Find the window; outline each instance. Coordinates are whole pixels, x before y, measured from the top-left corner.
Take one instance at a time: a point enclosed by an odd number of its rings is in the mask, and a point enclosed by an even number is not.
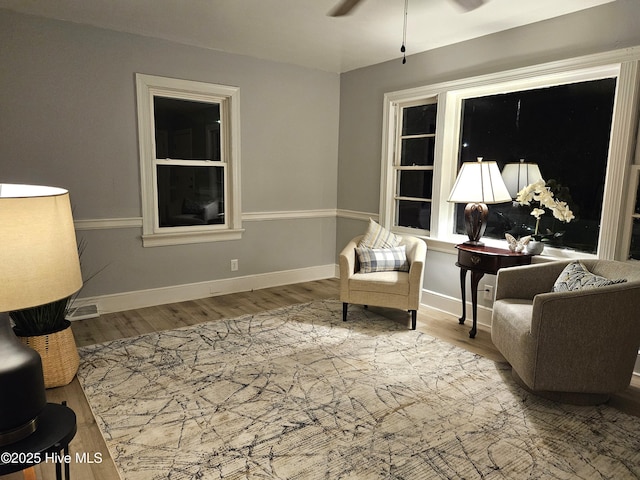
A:
[[[138,113],[143,210],[143,245],[152,246],[235,239],[239,238],[242,233],[239,188],[239,93],[238,88],[137,74]]]
[[[394,194],[395,206],[394,225],[404,227],[429,230],[430,226],[434,157],[437,103],[411,105],[401,106],[401,114],[400,129],[393,166],[395,179],[395,190]]]
[[[538,231],[548,245],[596,254],[601,214],[616,85],[616,78],[602,79],[465,99],[462,103],[462,131],[459,148],[459,168],[463,162],[475,161],[478,156],[496,160],[502,170],[507,163],[515,163],[522,159],[536,164],[556,199],[566,202],[576,218],[570,223],[559,222],[550,213],[541,216]],[[485,238],[503,239],[506,232],[518,237],[534,234],[536,219],[530,215],[531,208],[508,203],[491,206]],[[456,233],[464,233],[463,205],[456,205]]]
[[[626,191],[630,190],[629,175],[633,146],[637,104],[638,60],[615,64],[615,59],[628,53],[611,52],[606,54],[432,85],[385,94],[384,105],[380,219],[382,224],[401,233],[422,235],[448,243],[461,243],[466,237],[459,232],[455,205],[446,202],[461,161],[473,161],[478,157],[497,161],[500,167],[522,159],[539,164],[544,180],[556,180],[573,198],[577,218],[556,238],[555,247],[545,249],[546,254],[570,256],[572,250],[580,254],[596,254],[601,258],[628,258],[621,237],[624,219],[620,214],[625,208]],[[435,128],[433,135],[433,163],[429,165],[432,184],[426,189],[426,173],[421,172],[420,195],[404,197],[400,180],[402,168],[416,165],[403,165],[402,154],[406,132],[403,126],[410,118],[404,111],[420,105],[432,105]],[[502,245],[506,229],[498,215],[501,207],[490,205],[490,213],[495,210],[493,229],[482,238],[494,236],[494,245]],[[536,224],[521,215],[510,219],[523,235]],[[568,140],[568,123],[580,123]],[[425,214],[427,200],[430,207],[429,220],[419,217]],[[402,201],[410,201],[421,206],[402,207]],[[526,138],[517,138],[527,126]]]

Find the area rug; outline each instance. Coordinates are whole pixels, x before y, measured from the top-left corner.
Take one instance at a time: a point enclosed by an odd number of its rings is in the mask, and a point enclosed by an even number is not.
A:
[[[84,347],[78,377],[123,480],[188,479],[618,479],[640,478],[640,420],[607,406],[581,407],[562,405],[533,396],[518,387],[511,378],[509,366],[486,359],[355,306],[350,307],[348,322],[341,321],[341,304],[336,301],[319,301],[252,315]]]

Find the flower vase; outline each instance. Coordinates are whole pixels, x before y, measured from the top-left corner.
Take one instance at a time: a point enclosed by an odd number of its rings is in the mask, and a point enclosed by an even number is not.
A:
[[[542,253],[544,249],[544,243],[541,241],[535,240],[533,239],[529,241],[529,242],[526,246],[526,253],[532,255],[538,255]]]

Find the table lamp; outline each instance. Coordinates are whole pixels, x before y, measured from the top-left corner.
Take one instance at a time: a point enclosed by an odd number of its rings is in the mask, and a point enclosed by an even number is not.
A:
[[[516,198],[518,192],[527,186],[536,182],[542,178],[538,165],[534,163],[525,163],[524,159],[521,159],[519,163],[510,163],[505,165],[502,171],[502,178],[512,199]]]
[[[39,354],[19,341],[12,330],[8,312],[45,304],[71,295],[81,289],[82,281],[76,239],[68,192],[60,188],[30,185],[0,184],[0,405],[0,446],[13,443],[27,437],[37,429],[37,417],[46,405],[46,399],[41,359]]]
[[[467,203],[464,213],[466,233],[470,239],[463,244],[481,246],[485,245],[480,240],[485,231],[488,214],[487,204],[505,203],[512,200],[503,180],[496,162],[492,161],[483,162],[480,156],[476,162],[467,162],[463,163],[449,197],[447,201],[457,203]]]

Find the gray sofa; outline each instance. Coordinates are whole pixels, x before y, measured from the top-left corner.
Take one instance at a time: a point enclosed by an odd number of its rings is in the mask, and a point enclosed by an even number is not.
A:
[[[499,270],[496,282],[496,295],[493,308],[491,336],[493,343],[511,365],[514,377],[526,388],[538,394],[561,402],[581,404],[593,404],[605,402],[611,393],[625,389],[629,385],[640,344],[640,266],[622,262],[598,260],[582,260],[582,264],[592,273],[610,279],[625,279],[627,282],[574,291],[552,292],[554,284],[569,261],[560,261]]]

